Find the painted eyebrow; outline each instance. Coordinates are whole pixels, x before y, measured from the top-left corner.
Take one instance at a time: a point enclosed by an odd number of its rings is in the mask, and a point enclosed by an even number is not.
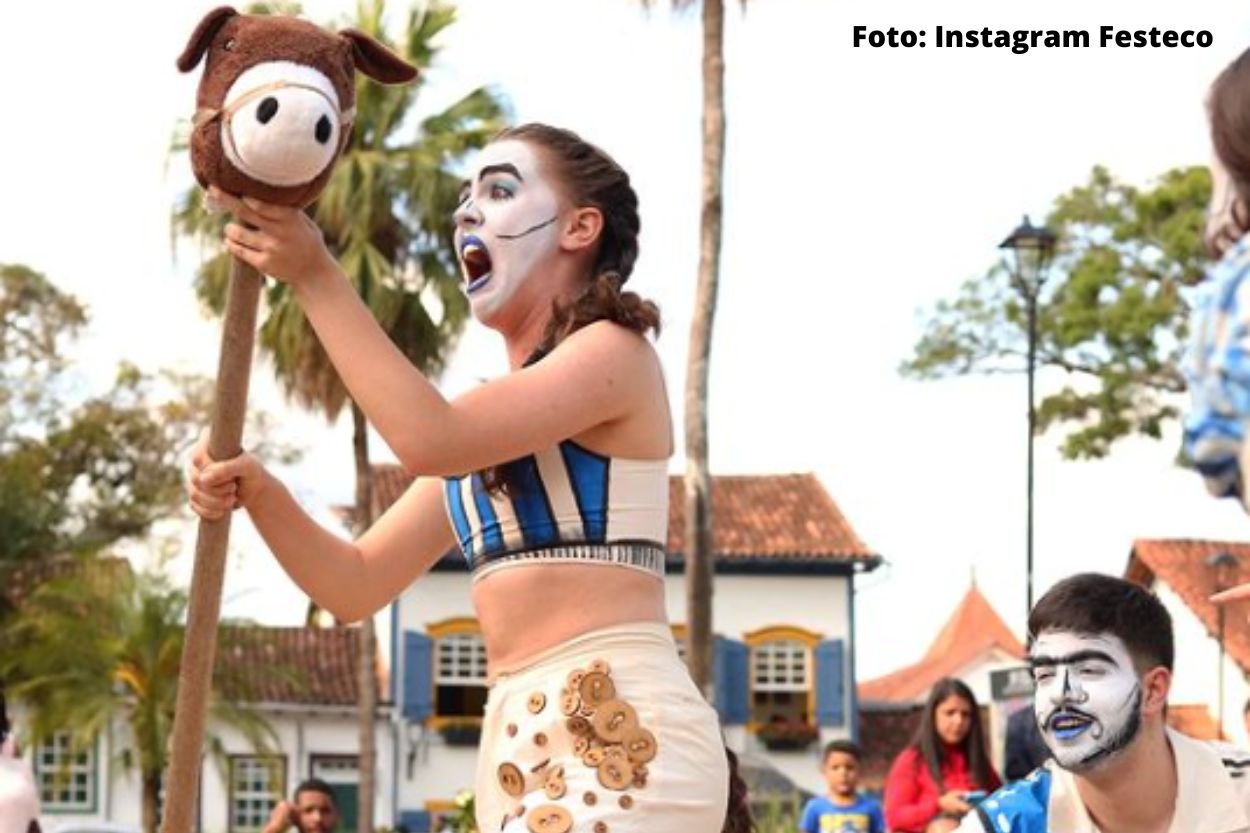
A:
[[[478,180],[480,182],[485,179],[488,175],[496,173],[503,173],[511,175],[520,182],[524,182],[524,180],[515,166],[509,163],[500,163],[502,164],[488,165],[483,167],[479,173]]]
[[[1053,657],[1046,655],[1041,655],[1030,658],[1030,664],[1032,668],[1053,666],[1063,664],[1072,664],[1092,660],[1102,661],[1114,667],[1119,667],[1115,659],[1105,652],[1091,649],[1084,650],[1061,656]]]

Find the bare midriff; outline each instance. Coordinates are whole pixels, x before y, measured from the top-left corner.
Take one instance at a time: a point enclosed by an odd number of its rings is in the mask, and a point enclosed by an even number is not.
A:
[[[473,583],[472,596],[484,640],[490,674],[518,668],[532,656],[588,632],[629,622],[666,622],[664,583],[658,576],[623,566],[551,563],[532,563],[501,568]]]

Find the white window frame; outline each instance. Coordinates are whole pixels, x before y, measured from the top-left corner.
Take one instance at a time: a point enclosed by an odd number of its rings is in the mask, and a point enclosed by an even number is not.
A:
[[[281,755],[231,755],[229,761],[227,811],[229,833],[253,833],[262,829],[268,820],[275,805],[286,797],[286,757]],[[252,769],[265,769],[269,775],[264,791],[251,788],[251,780],[240,788],[239,776],[245,768]],[[245,809],[239,806],[241,801],[256,802],[268,802],[263,811],[256,809],[259,805]],[[256,812],[249,817],[241,817],[241,809],[243,813]],[[277,771],[274,778],[275,767]]]
[[[797,639],[776,639],[762,642],[752,647],[750,656],[752,690],[759,692],[799,692],[806,693],[811,690],[812,676],[812,652],[809,645]],[[802,658],[801,670],[795,674],[795,659]]]
[[[487,670],[485,644],[480,633],[464,632],[442,635],[435,640],[435,670],[434,685],[439,686],[485,686],[487,682]],[[462,673],[466,666],[469,674]]]
[[[58,732],[47,741],[36,746],[33,753],[34,771],[43,811],[51,814],[72,813],[94,813],[96,809],[96,786],[98,782],[95,743],[77,752],[79,760],[65,761],[69,754],[70,736],[69,732]]]

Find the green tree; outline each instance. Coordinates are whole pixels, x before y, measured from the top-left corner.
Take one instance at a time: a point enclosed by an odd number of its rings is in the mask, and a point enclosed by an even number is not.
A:
[[[1207,169],[1200,167],[1170,169],[1147,187],[1139,188],[1117,181],[1104,167],[1094,167],[1088,182],[1058,197],[1046,224],[1059,235],[1059,247],[1038,303],[1037,365],[1066,371],[1068,380],[1060,390],[1043,396],[1038,407],[1038,432],[1058,423],[1068,429],[1061,450],[1065,458],[1102,458],[1118,440],[1132,434],[1159,438],[1164,425],[1179,414],[1176,395],[1186,390],[1179,364],[1187,333],[1189,307],[1184,289],[1200,281],[1205,263],[1202,232],[1211,185]],[[940,301],[929,314],[926,329],[900,371],[907,377],[930,379],[960,375],[1024,372],[1027,339],[1026,302],[1001,263],[981,277],[967,281],[953,300]]]
[[[142,818],[144,833],[156,833],[160,782],[170,744],[187,601],[186,593],[171,589],[162,578],[131,573],[120,559],[94,561],[38,586],[0,630],[0,676],[6,681],[6,693],[30,709],[29,731],[35,743],[45,742],[66,731],[72,752],[89,749],[119,714],[130,731],[132,746],[123,753],[122,764],[137,766],[142,786]],[[237,728],[256,749],[267,749],[273,734],[260,714],[220,694],[228,688],[236,698],[246,690],[246,680],[219,666],[209,717],[218,725]],[[248,669],[252,672],[282,673],[280,669]]]
[[[123,362],[110,389],[92,395],[67,358],[67,351],[88,321],[82,305],[39,273],[20,265],[0,265],[0,375],[6,382],[0,389],[0,570],[34,558],[69,552],[96,552],[121,539],[142,536],[155,521],[170,514],[182,501],[179,454],[189,444],[204,405],[203,379],[166,373],[149,374]]]
[[[389,88],[361,78],[357,85],[357,112],[352,139],[311,213],[351,281],[391,340],[425,375],[438,375],[465,321],[468,310],[454,253],[452,217],[462,179],[456,170],[468,153],[485,145],[504,125],[504,104],[497,94],[485,88],[475,89],[443,111],[415,121],[413,113],[423,82]],[[332,423],[349,400],[346,389],[288,288],[278,283],[265,289],[266,312],[258,342],[272,360],[277,377],[288,396],[303,407],[322,411]],[[383,0],[363,0],[348,25],[376,38],[422,69],[430,66],[437,56],[436,37],[456,20],[454,6],[437,3],[409,8],[399,44],[390,40],[383,26],[385,7]],[[361,623],[360,781],[359,830],[373,830],[374,716],[376,710],[375,633],[371,617]],[[373,522],[373,490],[366,421],[363,412],[352,402],[353,443],[356,477],[354,532],[362,533]],[[175,213],[175,228],[217,244],[224,220],[204,212],[199,192],[187,193]],[[219,314],[223,310],[229,271],[229,256],[222,251],[200,268],[196,290],[209,309]]]

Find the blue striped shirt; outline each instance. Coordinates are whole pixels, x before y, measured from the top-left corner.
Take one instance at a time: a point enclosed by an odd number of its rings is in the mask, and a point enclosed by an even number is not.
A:
[[[1219,497],[1241,497],[1244,488],[1239,459],[1250,411],[1250,279],[1250,236],[1245,236],[1229,249],[1212,268],[1194,309],[1189,347],[1182,367],[1193,401],[1184,425],[1185,451],[1203,477],[1210,493]]]

